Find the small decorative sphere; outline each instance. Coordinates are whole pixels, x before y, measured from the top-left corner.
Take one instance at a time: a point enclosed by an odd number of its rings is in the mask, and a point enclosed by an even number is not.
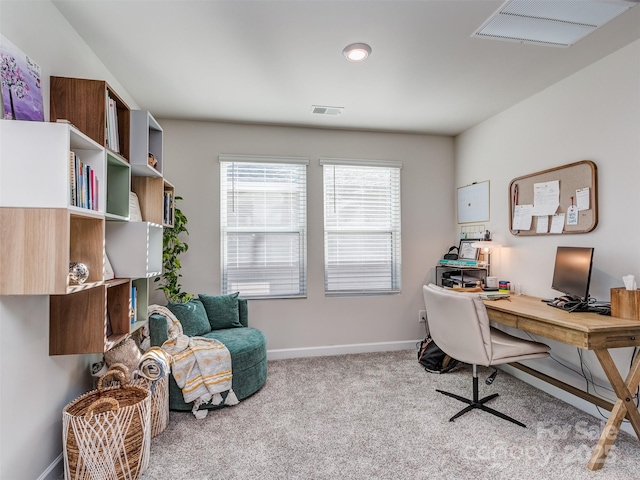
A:
[[[87,279],[89,275],[89,269],[85,264],[76,262],[69,263],[69,283],[74,284],[83,284]]]

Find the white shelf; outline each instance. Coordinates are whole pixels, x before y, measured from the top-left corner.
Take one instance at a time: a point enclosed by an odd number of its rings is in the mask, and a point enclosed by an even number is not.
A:
[[[148,222],[107,222],[105,228],[105,236],[106,252],[108,256],[116,277],[143,278],[159,275],[162,269],[162,244],[163,230],[161,225]]]
[[[0,120],[0,127],[2,170],[0,178],[0,207],[50,208],[64,208],[71,207],[70,197],[71,187],[69,154],[73,150],[81,161],[91,167],[94,171],[99,183],[99,212],[104,213],[106,196],[106,160],[105,149],[75,128],[68,124],[58,123]]]
[[[133,175],[138,176],[163,177],[163,132],[161,127],[149,112],[140,110],[132,110],[130,120],[130,137],[131,141],[130,150],[130,161]],[[151,151],[158,162],[155,168],[148,165],[148,156]]]

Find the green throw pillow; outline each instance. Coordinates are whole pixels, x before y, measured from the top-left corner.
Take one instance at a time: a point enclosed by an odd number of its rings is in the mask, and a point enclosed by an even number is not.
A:
[[[180,322],[182,326],[184,334],[188,336],[199,336],[211,332],[211,326],[208,319],[207,313],[201,301],[197,300],[192,300],[186,303],[170,303],[166,306],[176,317]]]
[[[243,326],[239,319],[238,292],[233,294],[216,296],[199,294],[199,298],[204,306],[212,330],[241,327]]]

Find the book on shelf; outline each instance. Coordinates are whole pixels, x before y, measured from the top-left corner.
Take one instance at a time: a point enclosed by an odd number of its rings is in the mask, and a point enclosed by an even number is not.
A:
[[[95,196],[94,198],[95,190],[95,174],[93,169],[89,168],[88,175],[89,173],[89,208],[93,210],[96,210],[95,205]]]
[[[164,192],[164,200],[163,207],[164,205],[163,219],[164,224],[173,224],[173,207],[172,209],[173,201],[173,194],[170,192]]]
[[[131,324],[135,324],[137,320],[137,288],[136,286],[132,286],[131,291]]]
[[[106,97],[107,104],[106,133],[107,147],[113,151],[119,154],[119,137],[118,130],[117,107],[116,102],[109,96],[109,92],[107,90]]]
[[[76,185],[76,157],[75,152],[71,151],[69,157],[70,162],[69,166],[70,180],[70,205],[76,205],[76,198],[77,194]]]
[[[70,182],[70,205],[93,210],[98,210],[98,178],[94,170],[87,164],[83,163],[78,155],[71,151],[69,156],[70,162],[69,168]]]

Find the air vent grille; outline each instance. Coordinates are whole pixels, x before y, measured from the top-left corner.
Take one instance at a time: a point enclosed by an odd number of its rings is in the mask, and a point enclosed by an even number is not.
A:
[[[313,105],[311,109],[311,114],[318,115],[338,116],[344,111],[344,107],[321,106],[317,105]]]
[[[489,38],[550,46],[567,47],[572,45],[637,4],[639,0],[511,0],[506,3],[481,27],[471,37]]]

